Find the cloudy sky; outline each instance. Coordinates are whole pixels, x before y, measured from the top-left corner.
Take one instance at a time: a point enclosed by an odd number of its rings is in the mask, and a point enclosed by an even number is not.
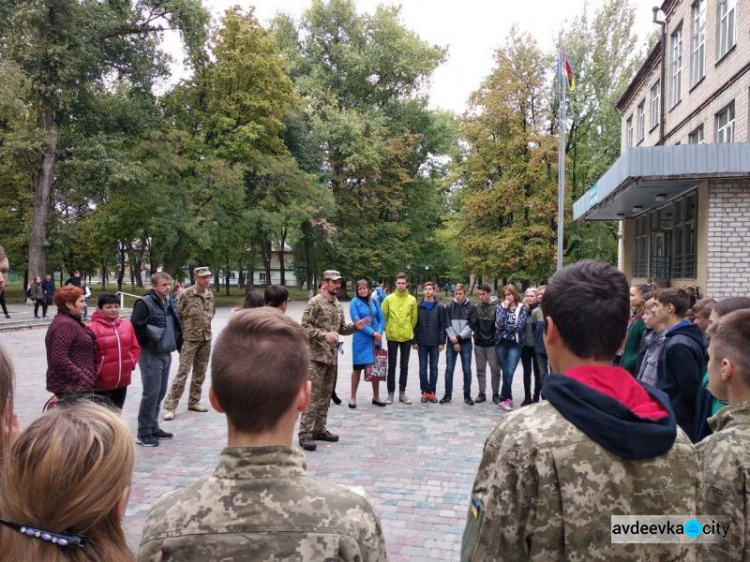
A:
[[[591,13],[603,4],[603,0],[423,0],[402,0],[396,3],[385,0],[355,0],[359,12],[371,12],[380,4],[398,4],[402,6],[401,16],[405,26],[417,32],[421,38],[431,43],[449,47],[448,60],[434,72],[431,88],[431,104],[434,108],[449,109],[462,114],[470,93],[478,88],[483,78],[489,74],[493,65],[493,52],[503,44],[512,25],[516,24],[520,30],[532,33],[543,49],[551,50],[558,30],[567,22],[582,13],[587,2]],[[257,18],[265,25],[278,12],[288,13],[298,19],[311,4],[310,0],[203,0],[217,18],[228,7],[237,4],[243,7],[255,6]],[[635,30],[641,40],[656,27],[652,22],[651,5],[661,4],[661,0],[637,0],[638,10],[636,15]],[[178,41],[173,37],[166,37],[165,48],[180,60]]]

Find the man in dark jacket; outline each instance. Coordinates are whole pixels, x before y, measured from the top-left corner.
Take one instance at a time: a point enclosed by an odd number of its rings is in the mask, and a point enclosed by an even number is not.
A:
[[[42,281],[41,285],[43,292],[44,297],[48,306],[52,306],[55,290],[55,284],[51,274],[46,274]]]
[[[173,280],[170,275],[164,272],[157,272],[151,276],[152,289],[142,298],[135,303],[131,317],[131,322],[135,330],[137,339],[141,347],[141,353],[138,361],[142,379],[143,392],[138,417],[138,430],[136,443],[148,447],[158,446],[159,439],[172,439],[173,434],[162,430],[158,423],[160,405],[166,394],[171,363],[171,353],[176,350],[180,350],[182,345],[182,332],[179,316],[168,298]]]
[[[500,371],[495,348],[495,317],[497,304],[491,301],[492,288],[486,284],[479,284],[478,289],[480,300],[476,307],[475,321],[472,327],[474,334],[474,350],[479,391],[475,403],[486,402],[486,368],[489,363],[491,377],[492,401],[496,404],[500,403],[499,394]]]
[[[476,313],[475,307],[466,297],[466,290],[464,284],[457,284],[455,290],[455,296],[451,304],[446,307],[446,333],[449,340],[446,352],[445,395],[439,402],[443,405],[452,401],[453,375],[458,356],[460,355],[463,374],[463,384],[464,402],[468,405],[473,406],[474,402],[471,396],[472,325],[475,321]]]
[[[700,387],[702,376],[706,369],[706,352],[704,336],[699,326],[691,323],[685,318],[690,305],[690,297],[684,289],[667,288],[659,290],[655,298],[654,314],[666,328],[657,368],[657,387],[669,396],[678,424],[694,442],[696,437],[695,418],[696,398]]]
[[[415,337],[413,347],[418,351],[419,363],[419,372],[421,391],[421,403],[438,402],[435,396],[438,373],[438,367],[439,353],[444,350],[446,338],[445,307],[435,299],[435,284],[429,281],[424,284],[424,298],[418,305],[418,317],[415,329]]]

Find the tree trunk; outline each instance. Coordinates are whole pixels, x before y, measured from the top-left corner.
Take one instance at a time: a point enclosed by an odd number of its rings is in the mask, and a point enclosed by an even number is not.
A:
[[[117,279],[118,291],[123,292],[123,283],[125,272],[125,266],[126,250],[124,245],[120,243],[120,268]]]
[[[101,263],[101,280],[102,292],[106,291],[106,286],[107,278],[106,274],[107,264],[107,260],[104,258],[102,258]]]
[[[315,297],[316,290],[314,283],[314,276],[313,251],[312,228],[310,221],[307,221],[303,226],[303,235],[305,258],[305,273],[309,299]]]
[[[52,185],[54,180],[53,171],[56,155],[56,149],[59,138],[59,127],[52,108],[48,106],[45,111],[44,120],[44,125],[47,132],[47,144],[41,165],[41,173],[38,179],[34,199],[29,247],[29,255],[28,268],[31,276],[44,276],[46,269],[46,251],[44,245],[46,238],[46,223],[50,207]]]
[[[272,244],[270,240],[267,240],[262,243],[261,248],[262,259],[263,261],[266,278],[266,286],[271,286],[271,271],[272,249]]]
[[[242,289],[246,288],[245,287],[245,278],[243,265],[241,261],[238,264],[239,271],[238,272],[238,287]]]
[[[183,246],[183,241],[182,236],[177,243],[173,248],[171,252],[166,264],[165,270],[168,274],[174,278],[177,271],[180,265],[181,261],[181,257]]]
[[[283,228],[281,235],[281,243],[279,251],[280,282],[280,284],[284,286],[286,285],[285,270],[285,241],[287,237],[287,229]]]
[[[226,264],[225,279],[225,296],[230,296],[230,284],[231,270],[229,261],[227,260]]]

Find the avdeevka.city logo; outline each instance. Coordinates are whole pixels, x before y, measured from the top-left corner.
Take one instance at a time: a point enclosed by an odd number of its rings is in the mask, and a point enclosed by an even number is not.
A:
[[[690,515],[644,516],[613,516],[611,518],[611,543],[657,543],[661,544],[670,543],[715,543],[726,539],[730,528],[730,523],[722,520],[718,517],[707,515],[700,516]]]

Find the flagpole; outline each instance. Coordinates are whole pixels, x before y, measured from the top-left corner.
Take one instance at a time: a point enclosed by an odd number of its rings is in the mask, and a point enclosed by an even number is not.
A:
[[[562,54],[561,52],[559,63],[560,72],[558,72],[558,78],[560,86],[559,136],[558,159],[558,218],[557,241],[557,271],[563,268],[563,238],[564,234],[565,168],[565,133],[566,111],[566,86],[567,78],[563,78],[564,71]]]

